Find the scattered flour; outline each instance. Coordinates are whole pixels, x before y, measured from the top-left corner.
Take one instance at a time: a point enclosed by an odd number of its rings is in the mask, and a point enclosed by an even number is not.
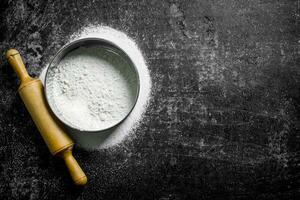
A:
[[[143,56],[135,42],[124,33],[112,28],[104,26],[87,26],[77,33],[71,36],[69,42],[73,41],[73,40],[82,38],[93,37],[105,39],[111,41],[120,47],[131,59],[137,68],[138,73],[140,78],[140,90],[138,98],[136,104],[133,109],[129,116],[117,127],[104,133],[103,132],[95,134],[81,133],[77,133],[75,132],[71,133],[73,137],[80,146],[86,149],[99,149],[112,147],[118,144],[135,129],[143,119],[143,114],[147,107],[148,101],[151,96],[151,80],[149,71]],[[45,73],[47,68],[45,68],[40,75],[40,78],[43,82],[45,78]]]
[[[134,105],[138,89],[138,80],[134,68],[119,55],[103,47],[81,47],[69,53],[55,66],[49,69],[48,76],[46,80],[47,90],[47,95],[50,105],[62,120],[71,126],[84,131],[95,131],[109,128],[120,122],[130,111]]]

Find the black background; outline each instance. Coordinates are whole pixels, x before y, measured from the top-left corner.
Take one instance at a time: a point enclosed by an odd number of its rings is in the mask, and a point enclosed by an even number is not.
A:
[[[31,1],[23,0],[9,1],[2,0],[0,7],[0,158],[0,199],[159,199],[163,200],[180,199],[296,199],[299,194],[300,115],[299,22],[299,2],[288,0],[235,0],[135,1],[120,0],[108,1],[65,0],[61,1]],[[74,188],[63,163],[53,158],[41,138],[17,93],[18,79],[8,65],[4,56],[7,49],[13,47],[21,52],[31,75],[38,76],[42,69],[59,48],[67,42],[69,36],[89,24],[100,24],[110,26],[126,33],[136,41],[147,61],[151,74],[153,94],[141,125],[120,145],[111,149],[89,152],[77,148],[74,153],[89,177],[89,184],[84,188]]]

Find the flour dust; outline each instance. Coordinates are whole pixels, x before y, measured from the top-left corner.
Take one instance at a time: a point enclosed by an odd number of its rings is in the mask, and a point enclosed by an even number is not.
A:
[[[94,55],[94,59],[88,59],[88,57],[81,57],[75,56],[80,60],[73,59],[71,60],[67,58],[56,70],[62,70],[59,76],[55,77],[55,84],[52,84],[52,94],[56,94],[51,97],[55,103],[55,107],[59,110],[70,110],[62,114],[67,121],[72,124],[79,124],[82,129],[89,130],[94,130],[105,127],[109,127],[113,123],[120,119],[128,110],[132,106],[134,93],[133,91],[135,79],[134,77],[128,77],[131,72],[115,73],[117,69],[113,68],[111,61],[99,59],[100,54],[95,55],[96,50],[92,50],[88,55]],[[89,26],[71,36],[69,42],[83,38],[101,38],[112,42],[122,49],[130,58],[136,67],[140,81],[140,88],[137,101],[133,109],[130,114],[120,125],[113,129],[105,132],[93,133],[72,131],[71,134],[78,144],[85,149],[98,149],[112,147],[118,144],[136,128],[143,118],[143,113],[145,112],[151,93],[151,80],[148,68],[142,54],[135,42],[124,33],[106,26]],[[114,89],[102,91],[105,88],[95,87],[101,85],[101,80],[112,85]],[[72,115],[78,111],[85,114],[85,116],[75,117],[78,121],[72,121]],[[44,83],[47,66],[40,75],[40,78]],[[71,75],[73,70],[80,72],[81,76],[75,76]],[[83,76],[85,70],[89,74],[94,74],[85,79]],[[77,86],[71,91],[68,85],[75,83]],[[84,88],[89,88],[97,92],[89,93],[89,90],[84,90]],[[126,94],[124,98],[120,98],[119,93]],[[84,96],[88,96],[89,100],[83,102]],[[106,70],[105,76],[98,70]],[[86,49],[79,48],[77,51],[86,51]],[[121,115],[117,115],[116,110],[120,110]],[[102,66],[102,69],[100,69],[94,66]],[[102,107],[98,105],[105,102]],[[103,123],[96,123],[100,120]],[[81,52],[73,52],[76,54]],[[112,99],[108,98],[112,95]],[[106,113],[102,113],[105,109]],[[94,86],[92,82],[96,83]],[[88,65],[93,67],[87,67]]]

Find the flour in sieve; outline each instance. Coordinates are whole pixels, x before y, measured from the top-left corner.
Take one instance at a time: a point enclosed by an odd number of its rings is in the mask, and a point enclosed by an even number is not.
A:
[[[138,78],[133,68],[119,55],[107,50],[105,47],[81,47],[71,52],[64,57],[57,66],[49,69],[49,77],[46,81],[47,87],[47,94],[50,106],[54,108],[54,112],[58,113],[61,118],[69,124],[81,130],[92,131],[109,128],[123,119],[130,111],[134,105],[137,91],[137,82]]]

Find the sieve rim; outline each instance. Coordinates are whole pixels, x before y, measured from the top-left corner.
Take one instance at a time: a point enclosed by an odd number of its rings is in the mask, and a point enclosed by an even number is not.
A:
[[[140,78],[139,73],[135,64],[132,60],[130,56],[118,45],[111,41],[107,39],[94,37],[83,38],[77,39],[71,42],[66,44],[60,48],[50,61],[45,73],[44,90],[46,100],[52,112],[55,116],[57,118],[64,124],[69,128],[81,132],[97,133],[107,131],[112,129],[116,127],[122,123],[130,114],[134,108],[137,102],[139,96],[140,90]],[[78,47],[85,46],[89,42],[96,42],[92,44],[98,45],[104,47],[109,47],[112,51],[117,50],[115,53],[119,55],[123,59],[124,59],[133,70],[136,76],[136,87],[135,92],[136,92],[133,104],[131,108],[123,118],[119,120],[115,123],[110,126],[100,129],[95,130],[95,129],[90,130],[88,129],[82,129],[79,127],[72,124],[63,118],[61,114],[50,104],[50,99],[47,92],[47,79],[50,69],[54,67],[54,63],[58,63],[69,53]],[[118,54],[121,53],[122,55]]]

